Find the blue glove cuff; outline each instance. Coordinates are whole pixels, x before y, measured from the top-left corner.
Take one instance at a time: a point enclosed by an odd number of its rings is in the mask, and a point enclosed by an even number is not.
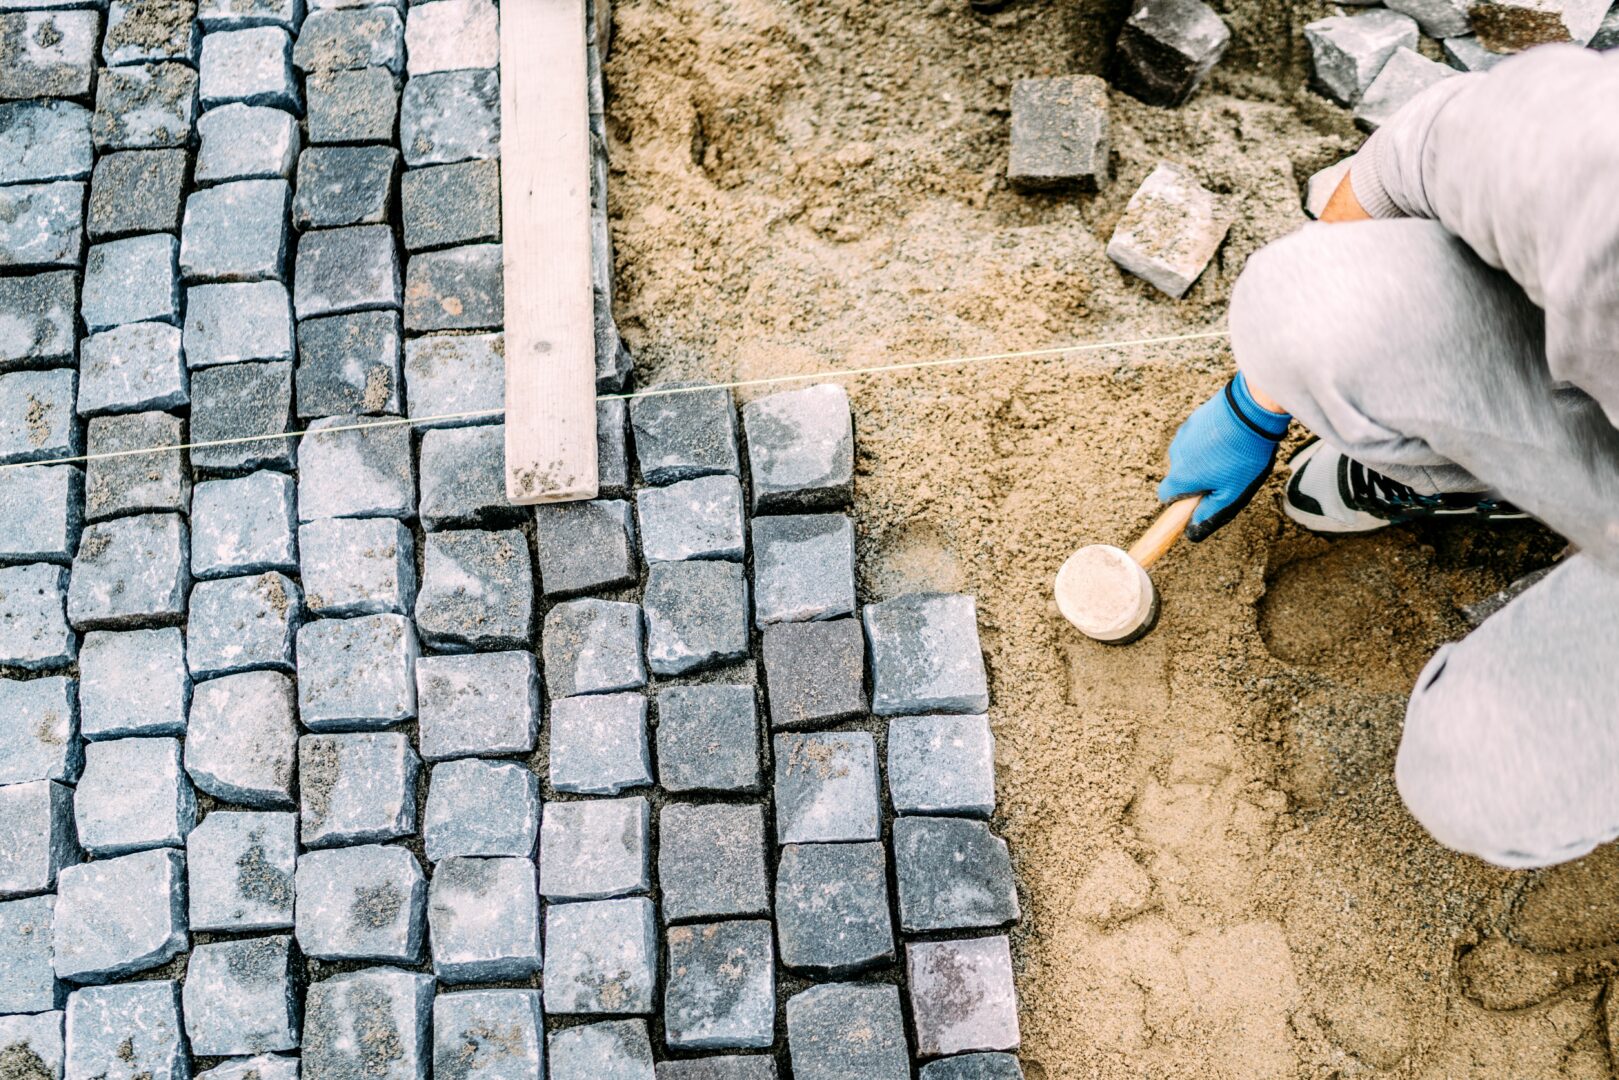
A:
[[[1259,405],[1250,392],[1244,375],[1240,372],[1227,384],[1226,395],[1229,405],[1238,418],[1258,434],[1273,441],[1278,441],[1284,437],[1292,418],[1290,414],[1283,412],[1274,412]]]

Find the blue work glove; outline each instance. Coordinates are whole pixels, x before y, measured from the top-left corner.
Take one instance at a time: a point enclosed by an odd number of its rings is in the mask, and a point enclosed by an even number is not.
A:
[[[1279,445],[1292,417],[1262,408],[1253,398],[1242,374],[1238,373],[1225,388],[1193,412],[1181,426],[1169,446],[1170,470],[1158,488],[1158,498],[1165,503],[1193,495],[1203,496],[1185,533],[1190,540],[1200,541],[1231,520],[1246,505],[1271,471]]]

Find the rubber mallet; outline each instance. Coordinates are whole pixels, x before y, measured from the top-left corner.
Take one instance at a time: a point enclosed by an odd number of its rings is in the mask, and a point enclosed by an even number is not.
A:
[[[1168,506],[1127,551],[1111,545],[1095,544],[1079,549],[1064,562],[1055,579],[1055,600],[1062,615],[1085,635],[1102,643],[1122,645],[1138,640],[1156,626],[1160,602],[1147,570],[1175,544],[1185,530],[1200,499],[1195,497],[1178,501]]]

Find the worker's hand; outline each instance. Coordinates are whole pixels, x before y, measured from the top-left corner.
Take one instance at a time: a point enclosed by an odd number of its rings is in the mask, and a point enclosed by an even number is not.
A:
[[[1240,372],[1226,387],[1192,413],[1177,432],[1169,447],[1170,469],[1158,490],[1159,500],[1169,502],[1193,495],[1203,496],[1185,533],[1190,540],[1200,541],[1228,522],[1246,505],[1272,469],[1278,446],[1292,417],[1260,407],[1250,392]]]

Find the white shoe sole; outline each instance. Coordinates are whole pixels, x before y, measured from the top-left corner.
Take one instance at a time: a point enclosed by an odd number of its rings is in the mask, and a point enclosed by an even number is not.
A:
[[[1343,506],[1343,512],[1353,516],[1347,520],[1322,514],[1311,513],[1295,506],[1285,489],[1282,498],[1282,508],[1285,516],[1312,533],[1338,535],[1367,533],[1388,527],[1392,521]],[[1290,478],[1311,461],[1325,444],[1318,441],[1299,451],[1287,464]]]

